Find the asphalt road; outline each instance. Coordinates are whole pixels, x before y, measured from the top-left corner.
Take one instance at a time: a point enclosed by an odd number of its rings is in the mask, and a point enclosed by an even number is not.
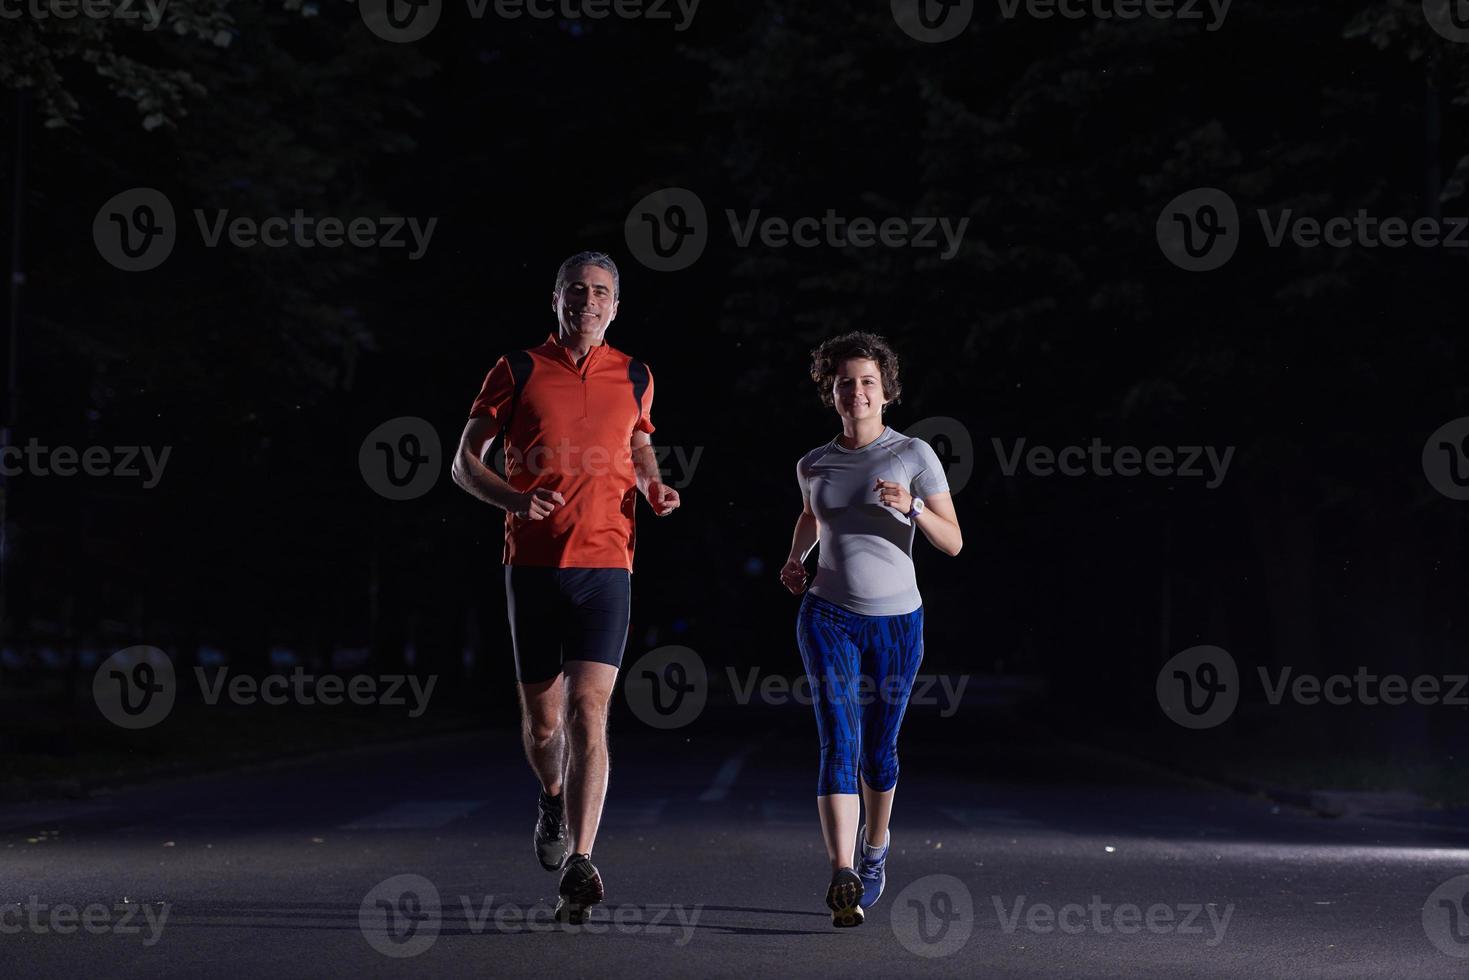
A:
[[[1024,743],[961,745],[918,723],[905,740],[888,891],[858,930],[834,930],[822,902],[828,876],[814,811],[814,748],[808,717],[787,712],[769,720],[660,734],[620,716],[614,726],[612,788],[595,859],[607,884],[606,910],[582,928],[552,925],[556,875],[540,870],[530,848],[536,794],[513,731],[481,732],[137,788],[87,800],[0,807],[0,970],[6,977],[665,977],[871,976],[1098,977],[1463,977],[1469,964],[1469,926],[1463,917],[1469,832],[1327,819],[1122,767],[1084,753]]]

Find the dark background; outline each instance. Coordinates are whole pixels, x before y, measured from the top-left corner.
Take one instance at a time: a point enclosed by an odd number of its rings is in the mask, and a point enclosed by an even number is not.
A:
[[[905,394],[891,424],[949,415],[973,437],[975,476],[954,498],[966,545],[955,560],[915,545],[928,625],[925,671],[1034,678],[1038,697],[1010,706],[1018,718],[1192,768],[1286,780],[1282,759],[1349,785],[1409,784],[1454,799],[1466,708],[1269,708],[1248,684],[1243,709],[1218,730],[1184,735],[1158,709],[1153,680],[1168,657],[1202,642],[1227,648],[1243,672],[1448,674],[1463,670],[1464,506],[1431,486],[1420,459],[1430,433],[1469,411],[1464,379],[1464,249],[1267,248],[1254,209],[1317,216],[1462,216],[1469,159],[1469,48],[1438,36],[1415,3],[1237,2],[1218,32],[1198,22],[1004,19],[985,3],[958,40],[922,45],[897,28],[887,4],[704,3],[686,32],[663,20],[473,20],[453,2],[426,40],[391,45],[367,31],[354,5],[175,1],[160,32],[92,21],[0,22],[6,263],[21,272],[8,329],[19,340],[11,444],[172,446],[163,481],[22,475],[6,482],[5,745],[44,775],[88,750],[90,664],[132,643],[164,647],[185,670],[205,644],[246,673],[269,670],[274,646],[321,670],[339,649],[368,649],[364,671],[413,669],[440,675],[443,709],[512,724],[515,698],[500,574],[500,517],[442,478],[427,496],[396,503],[374,493],[357,470],[361,440],[388,418],[423,416],[452,448],[485,371],[504,351],[536,345],[553,326],[548,304],[557,263],[583,247],[608,250],[622,266],[622,309],[607,338],[656,372],[655,443],[703,451],[677,514],[659,521],[641,504],[630,660],[661,643],[688,644],[708,662],[796,675],[792,599],[776,581],[799,505],[794,460],[838,431],[806,375],[809,348],[836,331],[884,333],[901,353]],[[245,215],[438,216],[428,254],[414,263],[401,250],[202,247],[189,212],[196,207]],[[724,209],[776,216],[969,217],[964,246],[951,261],[928,249],[737,247]],[[990,442],[1083,446],[1096,437],[1111,445],[1236,447],[1221,487],[1188,478],[1003,475]],[[101,204],[132,186],[163,190],[180,214],[179,245],[159,269],[128,274],[101,259],[90,231]],[[710,247],[684,272],[652,272],[630,255],[622,228],[632,205],[662,186],[694,189],[711,213]],[[1154,235],[1159,212],[1179,193],[1221,187],[1240,205],[1244,242],[1224,269],[1192,274],[1169,264]],[[162,736],[138,750],[166,760],[183,736]]]

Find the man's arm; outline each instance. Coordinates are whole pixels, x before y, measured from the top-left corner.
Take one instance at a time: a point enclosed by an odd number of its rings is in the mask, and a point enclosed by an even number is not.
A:
[[[658,516],[665,516],[682,504],[678,492],[662,482],[662,475],[658,467],[656,457],[649,434],[636,428],[631,435],[630,448],[638,488]]]
[[[540,488],[529,493],[516,492],[500,475],[482,461],[485,451],[496,434],[497,423],[491,418],[478,417],[469,419],[462,433],[460,443],[451,465],[451,474],[455,483],[475,497],[524,519],[541,520],[566,501],[560,493]]]

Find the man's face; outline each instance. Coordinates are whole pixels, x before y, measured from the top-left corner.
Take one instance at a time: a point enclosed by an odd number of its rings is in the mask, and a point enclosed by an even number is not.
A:
[[[860,420],[873,417],[880,417],[882,408],[886,401],[882,386],[880,369],[874,360],[867,358],[852,358],[843,361],[838,367],[833,382],[833,399],[839,415],[845,419]]]
[[[583,265],[572,272],[559,292],[553,294],[553,309],[563,339],[587,339],[593,344],[601,343],[603,335],[615,317],[618,307],[611,273],[597,265]]]

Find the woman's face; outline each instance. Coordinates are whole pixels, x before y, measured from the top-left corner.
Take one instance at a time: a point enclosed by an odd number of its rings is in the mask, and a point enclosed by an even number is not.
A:
[[[881,416],[882,406],[887,403],[882,386],[880,369],[875,361],[869,358],[851,358],[840,363],[833,380],[833,399],[838,413],[842,418],[857,421]]]

